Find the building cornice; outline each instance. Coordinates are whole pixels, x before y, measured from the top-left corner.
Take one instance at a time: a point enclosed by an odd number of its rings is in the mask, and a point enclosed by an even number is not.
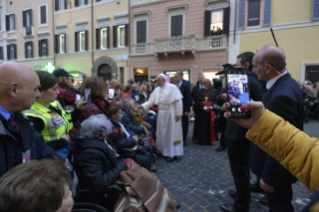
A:
[[[47,32],[40,32],[42,33],[37,33],[37,35],[38,37],[47,36],[51,33]]]
[[[115,15],[113,16],[116,20],[118,18],[127,17],[128,15],[128,13],[125,13],[121,14]]]
[[[149,16],[151,12],[150,10],[145,10],[147,11],[141,11],[132,13],[132,15],[133,17],[141,15],[145,15]]]
[[[163,2],[172,1],[170,0],[159,0],[157,1],[145,3],[133,5],[132,4],[131,8],[134,8],[148,5],[162,3]]]
[[[57,25],[56,27],[57,29],[62,28],[66,28],[68,26],[65,24],[61,25]]]
[[[96,20],[99,22],[102,21],[106,21],[110,20],[110,19],[109,15],[108,17],[97,18]]]
[[[166,7],[166,11],[167,13],[171,10],[180,9],[184,9],[186,12],[188,5],[189,4],[180,4],[182,5],[177,5]]]
[[[79,22],[74,23],[77,25],[79,25],[88,24],[88,21],[83,21]]]
[[[87,5],[81,6],[70,9],[63,10],[59,11],[55,11],[54,14],[55,15],[66,13],[78,10],[84,9],[91,8],[91,4],[89,4]],[[93,3],[93,7],[109,3],[113,2],[117,2],[117,0],[104,0],[99,2]]]

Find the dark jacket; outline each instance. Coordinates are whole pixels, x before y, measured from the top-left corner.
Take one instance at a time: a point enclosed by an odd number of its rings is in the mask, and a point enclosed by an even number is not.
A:
[[[47,144],[44,140],[42,135],[35,130],[32,122],[20,112],[16,112],[18,113],[14,113],[15,121],[16,121],[20,131],[20,133],[9,123],[5,119],[1,114],[0,117],[1,120],[0,125],[0,177],[6,173],[6,172],[22,163],[22,155],[26,150],[30,149],[30,159],[38,159],[49,158],[53,159],[56,155],[53,149],[47,145]],[[62,161],[65,160],[58,156]]]
[[[99,190],[107,187],[115,183],[118,178],[119,178],[119,174],[127,168],[126,164],[122,161],[118,161],[114,152],[105,144],[103,140],[93,139],[85,139],[81,138],[76,140],[75,144],[74,155],[74,167],[76,172],[79,179],[79,184],[81,189],[86,189]],[[112,141],[107,142],[112,146]],[[114,146],[111,148],[115,148]]]
[[[58,88],[60,93],[59,94],[57,98],[57,99],[63,107],[70,105],[71,105],[75,104],[76,100],[77,94],[76,94],[69,90],[65,88],[65,87],[62,82],[61,84],[60,82],[58,83],[59,87]]]
[[[135,101],[139,103],[139,101],[137,101],[137,97],[139,98],[139,95],[141,95],[139,94],[139,91],[134,91],[132,90],[131,94],[133,99],[133,98]],[[136,97],[136,96],[138,96]]]
[[[130,129],[125,128],[128,133],[130,134],[130,138],[127,137],[125,133],[123,133],[122,137],[118,139],[114,140],[113,140],[116,147],[119,151],[124,148],[132,148],[136,145],[136,141],[131,137],[135,135],[132,131],[128,130]],[[121,127],[119,123],[112,119],[109,119],[112,121],[113,127],[114,128],[119,128]],[[124,125],[123,122],[122,124]]]
[[[135,115],[131,113],[131,112],[128,108],[124,107],[122,109],[123,118],[122,116],[122,122],[126,129],[128,129],[134,133],[137,134],[141,134],[145,132],[145,128],[137,121]]]
[[[303,104],[303,98],[302,93],[297,83],[294,79],[293,80],[288,72],[287,74],[278,79],[275,84],[271,87],[269,91],[264,94],[262,101],[267,109],[282,117],[284,119],[289,122],[293,125],[303,131],[303,121],[304,117]],[[250,164],[252,172],[258,176],[262,178],[265,183],[272,186],[279,185],[283,183],[294,183],[297,179],[290,173],[277,161],[255,145],[254,143],[251,143],[250,152]]]
[[[91,99],[91,103],[82,111],[81,115],[78,119],[74,124],[73,128],[70,133],[71,145],[71,150],[74,146],[74,143],[75,139],[81,128],[81,123],[87,119],[92,115],[103,114],[107,116],[108,116],[107,109],[109,107],[109,103],[105,100],[97,99]],[[119,129],[115,128],[114,128],[109,136],[109,137],[111,140],[118,139],[122,137],[122,135]]]
[[[195,101],[197,97],[196,97],[198,92],[200,88],[199,84],[201,83],[197,82],[195,86],[193,88],[191,92],[191,96],[193,105],[193,109],[196,114],[197,111],[197,107],[195,103]]]
[[[230,120],[227,120],[226,128],[225,133],[225,137],[230,140],[235,141],[242,141],[247,142],[246,137],[246,135],[247,129]],[[255,101],[261,101],[264,92],[262,83],[258,80],[256,75],[254,73],[250,73],[249,75],[248,73],[248,87],[250,95],[250,99],[254,100]]]
[[[139,102],[137,103],[141,104],[145,103],[148,99],[148,95],[146,92],[147,97],[145,97],[143,93],[139,93]]]
[[[192,103],[191,96],[191,90],[190,85],[188,81],[183,80],[181,86],[179,88],[183,96],[183,100],[182,98],[183,104],[183,116],[185,112],[190,112],[190,108]],[[178,84],[177,86],[179,86]]]

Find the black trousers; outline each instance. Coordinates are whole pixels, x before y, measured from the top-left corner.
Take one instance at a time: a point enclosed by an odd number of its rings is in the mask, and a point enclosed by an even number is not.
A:
[[[188,131],[189,119],[188,114],[186,117],[183,113],[182,120],[182,124],[183,136],[184,146],[186,143],[187,135]]]
[[[221,132],[220,141],[220,147],[224,149],[226,149],[227,144],[227,140],[225,136],[225,132],[223,131]]]
[[[121,158],[130,158],[134,160],[135,160],[136,163],[140,164],[140,165],[148,170],[150,170],[152,158],[152,154],[150,152],[146,151],[144,155],[139,154],[132,152],[125,152],[121,153]]]
[[[294,209],[291,202],[293,197],[292,185],[289,183],[283,183],[281,184],[272,188],[274,188],[274,192],[268,192],[266,193],[269,204],[269,212],[294,212]]]
[[[249,210],[250,198],[251,198],[250,185],[250,178],[249,157],[250,141],[247,140],[243,141],[237,141],[227,140],[227,144],[228,154],[230,165],[231,170],[234,180],[237,196],[235,203],[236,208],[240,210],[247,211]]]

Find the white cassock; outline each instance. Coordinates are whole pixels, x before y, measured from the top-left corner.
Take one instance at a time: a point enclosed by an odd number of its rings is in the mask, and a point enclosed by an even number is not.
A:
[[[182,100],[183,96],[180,91],[178,87],[169,83],[165,83],[162,87],[157,87],[151,95],[148,101],[143,104],[144,109],[147,109],[154,105],[158,105],[159,110],[157,118],[157,137],[156,146],[159,151],[165,156],[171,157],[183,155],[183,144],[182,127],[181,118],[177,123],[175,117],[176,116],[182,116],[183,106]]]

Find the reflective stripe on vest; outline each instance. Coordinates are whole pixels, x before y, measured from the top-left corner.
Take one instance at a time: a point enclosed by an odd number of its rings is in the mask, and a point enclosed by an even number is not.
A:
[[[32,117],[39,118],[43,121],[44,125],[44,128],[41,133],[43,135],[45,142],[49,142],[53,140],[57,140],[61,138],[63,134],[67,134],[72,129],[73,125],[71,121],[71,114],[68,114],[62,107],[58,101],[54,101],[56,102],[50,103],[51,107],[53,107],[56,109],[61,111],[62,115],[62,116],[54,111],[52,111],[37,102],[36,101],[30,110],[28,110],[24,111],[24,114],[29,117]],[[55,123],[53,121],[54,119]]]

